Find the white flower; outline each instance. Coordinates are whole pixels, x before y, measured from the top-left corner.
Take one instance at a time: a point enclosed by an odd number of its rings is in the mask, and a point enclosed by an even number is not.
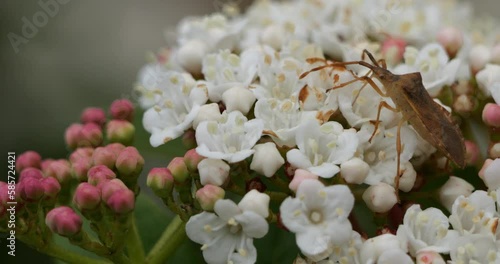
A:
[[[157,83],[157,87],[154,92],[158,95],[155,99],[155,106],[149,109],[144,113],[143,120],[143,125],[146,131],[152,134],[150,140],[151,145],[155,147],[159,146],[182,135],[184,131],[190,128],[194,119],[197,115],[201,105],[208,101],[206,87],[201,83],[197,84],[189,74],[182,74],[177,72],[167,71],[158,76]]]
[[[324,124],[320,126],[315,120],[309,120],[301,125],[297,131],[296,138],[298,149],[293,149],[287,152],[287,159],[289,163],[298,168],[305,169],[324,178],[331,178],[340,171],[338,165],[352,158],[358,145],[358,138],[354,129],[344,130],[341,124],[333,121]]]
[[[271,136],[273,140],[280,146],[287,146],[292,147],[296,145],[295,138],[296,132],[300,124],[304,123],[306,120],[315,118],[317,112],[313,111],[301,111],[299,108],[299,104],[289,99],[285,100],[279,100],[271,98],[257,100],[254,110],[255,117],[264,120],[264,134]]]
[[[487,64],[485,68],[476,74],[476,78],[480,88],[486,95],[491,95],[497,104],[500,104],[500,66],[493,64]]]
[[[375,127],[371,124],[367,123],[361,129],[358,133],[359,138],[361,143],[358,152],[363,153],[363,160],[370,166],[370,170],[364,182],[371,185],[383,182],[394,186],[394,180],[397,175],[397,161],[398,155],[396,145],[397,137],[397,126],[390,129],[384,129],[381,125],[370,143],[368,141]],[[413,154],[417,144],[417,137],[415,132],[406,125],[401,128],[401,136],[402,152],[400,155],[400,169],[404,174],[407,168],[410,172],[414,171],[412,166],[409,161]],[[409,191],[414,183],[416,175],[407,175],[411,181],[400,186],[401,190]]]
[[[302,253],[314,261],[322,260],[332,253],[334,245],[340,246],[348,242],[351,238],[352,228],[348,218],[354,204],[354,197],[347,186],[341,185],[337,185],[326,187],[320,182],[316,180],[304,180],[298,187],[296,198],[287,197],[280,207],[281,218],[283,223],[290,231],[295,233],[296,237],[296,241]]]
[[[459,196],[463,196],[467,197],[471,194],[475,187],[463,179],[451,175],[447,182],[440,188],[439,193],[439,199],[442,205],[447,208],[450,213],[452,211],[452,207],[455,201]]]
[[[233,201],[221,199],[217,201],[214,207],[215,214],[213,213],[203,212],[190,218],[186,225],[186,232],[188,237],[195,242],[201,244],[204,258],[207,263],[256,263],[257,253],[253,243],[253,238],[260,238],[267,234],[269,226],[266,220],[258,213],[251,210],[244,209],[236,205]]]
[[[422,250],[417,253],[416,260],[416,264],[446,264],[446,262],[440,254],[432,250]]]
[[[452,213],[449,217],[449,221],[453,227],[453,229],[458,231],[461,235],[474,234],[494,234],[494,230],[498,221],[494,217],[496,213],[495,202],[485,191],[476,191],[468,197],[461,196],[456,199],[452,207]]]
[[[263,129],[263,122],[259,119],[255,119],[248,121],[246,117],[240,112],[234,111],[228,114],[224,112],[218,121],[204,121],[199,124],[196,131],[196,140],[198,144],[196,151],[201,155],[208,158],[218,159],[222,159],[232,163],[238,162],[252,155],[254,151],[252,148],[261,137]]]
[[[401,243],[395,235],[389,234],[384,234],[371,238],[365,241],[362,246],[360,252],[361,259],[361,263],[378,263],[379,258],[386,252],[394,250],[405,252],[407,251],[406,247]],[[401,259],[404,262],[396,262],[399,263],[407,263],[404,258],[398,257],[397,261]]]
[[[388,212],[398,201],[394,187],[388,184],[384,183],[378,183],[367,188],[363,194],[362,197],[369,209],[373,211],[373,212],[382,213]]]
[[[356,157],[342,163],[340,167],[341,176],[345,179],[347,183],[350,183],[359,184],[363,183],[368,175],[370,169],[368,164],[362,160]]]
[[[283,158],[277,148],[275,144],[271,142],[260,144],[254,146],[255,153],[254,154],[250,165],[250,169],[262,174],[267,177],[272,177],[276,172],[285,162]]]
[[[209,99],[213,102],[218,102],[222,100],[222,96],[228,89],[237,87],[246,89],[251,83],[255,77],[257,71],[258,59],[261,54],[255,50],[246,50],[239,56],[230,52],[229,50],[221,50],[217,53],[208,54],[203,60],[202,69],[204,76],[208,83]]]
[[[479,263],[500,264],[500,251],[494,240],[491,236],[485,235],[479,235],[469,235],[463,236],[457,239],[453,245],[450,255],[452,264],[471,263]]]
[[[215,121],[222,117],[221,116],[219,105],[216,103],[212,103],[210,104],[206,104],[201,106],[199,110],[197,115],[193,121],[193,129],[197,130],[197,126],[202,122],[205,121]]]
[[[226,181],[229,175],[230,167],[227,163],[219,159],[215,159],[207,158],[199,162],[197,167],[199,172],[200,178],[200,183],[203,185],[211,184],[217,186],[222,186]]]
[[[395,248],[397,249],[390,249],[381,253],[377,261],[378,264],[413,264],[414,262],[412,259],[406,252],[399,248]]]
[[[448,219],[438,208],[428,208],[422,211],[420,205],[416,204],[408,208],[403,219],[403,225],[398,226],[397,234],[398,238],[406,244],[408,245],[409,253],[414,257],[416,257],[418,251],[432,247],[434,252],[447,253],[450,251],[450,242],[458,237],[458,233],[452,230],[448,231],[449,225]]]
[[[404,52],[405,63],[396,67],[393,72],[397,74],[402,74],[416,72],[421,72],[423,85],[426,88],[430,95],[434,97],[438,95],[442,88],[446,85],[450,85],[455,81],[457,73],[462,62],[461,59],[457,58],[450,61],[445,49],[439,43],[431,43],[426,45],[419,51],[413,47],[407,47],[405,53]]]
[[[326,259],[318,262],[318,264],[344,263],[361,264],[360,255],[360,250],[363,244],[362,238],[361,238],[360,234],[355,231],[352,231],[350,240],[346,243],[339,245],[335,245],[332,254]]]

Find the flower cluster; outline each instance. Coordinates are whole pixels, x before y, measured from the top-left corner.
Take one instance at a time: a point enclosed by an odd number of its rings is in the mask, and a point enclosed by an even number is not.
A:
[[[180,137],[189,138],[193,148],[182,158],[175,158],[167,168],[156,168],[148,175],[148,183],[172,210],[188,221],[185,229],[189,237],[202,245],[203,256],[208,263],[252,263],[256,261],[256,252],[251,239],[265,236],[269,223],[274,223],[295,234],[297,244],[306,261],[333,263],[439,263],[447,253],[453,263],[498,261],[495,227],[499,218],[494,199],[479,190],[471,195],[475,187],[456,175],[465,175],[459,167],[451,172],[439,142],[417,132],[414,117],[404,120],[401,112],[384,110],[382,105],[400,110],[401,98],[385,96],[384,84],[367,67],[340,63],[367,59],[362,50],[367,49],[381,65],[394,74],[420,73],[422,84],[446,117],[451,115],[465,127],[470,125],[468,120],[483,115],[482,129],[490,131],[490,142],[485,141],[465,132],[464,161],[470,168],[481,164],[483,154],[489,157],[481,171],[475,170],[475,178],[481,178],[492,192],[500,187],[498,162],[500,145],[498,141],[500,82],[499,41],[479,32],[485,25],[472,25],[471,8],[457,2],[409,1],[295,1],[283,2],[258,1],[242,14],[236,14],[229,4],[221,13],[181,21],[177,30],[177,45],[169,48],[168,59],[160,52],[155,63],[145,66],[139,75],[138,89],[142,95],[139,101],[146,111],[143,117],[144,128],[151,133],[151,145],[158,146]],[[355,224],[358,215],[353,210],[355,200],[364,200],[365,208],[379,218],[378,231],[385,234],[370,238],[369,232]],[[436,208],[421,209],[418,197],[438,200],[451,214]],[[228,191],[244,197],[239,204],[224,198]],[[405,101],[418,111],[419,101]],[[279,205],[279,212],[268,208],[270,202]],[[433,180],[443,174],[450,176],[448,180]],[[249,209],[246,205],[251,198],[254,205]],[[489,144],[487,154],[482,152],[485,144]],[[396,87],[402,89],[420,89],[416,87]]]

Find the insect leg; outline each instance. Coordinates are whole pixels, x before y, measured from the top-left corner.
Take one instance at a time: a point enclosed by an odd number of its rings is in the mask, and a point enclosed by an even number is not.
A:
[[[380,116],[382,108],[384,107],[394,112],[399,112],[398,109],[395,108],[391,106],[385,101],[381,101],[379,104],[378,108],[377,117],[375,121],[374,120],[374,125],[375,127],[373,132],[368,142],[371,143],[372,140],[378,130],[378,128],[380,121]]]
[[[401,138],[400,133],[401,135],[401,129],[402,125],[406,122],[406,119],[402,117],[398,124],[397,131],[397,140],[396,144],[397,154],[397,171],[394,183],[397,197],[398,198],[398,202],[400,202],[399,195],[399,186],[401,173],[400,170],[400,158],[402,150]]]

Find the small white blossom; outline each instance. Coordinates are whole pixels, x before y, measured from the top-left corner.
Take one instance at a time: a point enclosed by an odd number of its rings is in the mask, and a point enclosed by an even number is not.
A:
[[[432,250],[422,250],[417,253],[416,260],[416,264],[446,264],[446,262],[440,254]]]
[[[378,259],[386,252],[394,250],[405,252],[407,251],[406,247],[401,243],[395,235],[389,234],[384,234],[371,238],[365,241],[362,246],[360,252],[361,259],[361,263],[377,263]],[[406,262],[399,262],[402,263],[408,263]]]
[[[362,264],[360,257],[360,250],[363,244],[363,241],[359,233],[353,231],[351,234],[351,239],[346,243],[339,245],[335,245],[332,254],[326,259],[318,262],[318,264],[346,263],[358,264]]]
[[[362,160],[356,157],[342,163],[340,167],[340,172],[342,176],[346,181],[348,183],[355,184],[359,184],[363,183],[368,175],[370,168],[368,164]]]
[[[409,252],[413,257],[417,257],[417,252],[432,247],[433,251],[441,253],[448,253],[450,250],[450,242],[458,237],[458,233],[452,230],[448,231],[449,225],[448,218],[438,208],[428,208],[422,211],[420,205],[416,204],[408,208],[403,219],[403,225],[400,225],[397,231],[397,235],[399,239],[408,245]]]
[[[207,158],[199,162],[197,167],[199,172],[200,178],[200,183],[203,185],[211,184],[217,186],[222,186],[226,181],[229,175],[230,167],[227,163],[219,159],[215,159]]]
[[[244,209],[239,205],[237,206],[233,201],[221,199],[216,202],[214,208],[214,213],[205,212],[192,216],[186,224],[186,233],[189,238],[197,243],[202,244],[203,257],[207,263],[255,263],[257,256],[256,249],[253,244],[253,239],[263,237],[268,231],[269,227],[267,221],[258,213],[248,209]]]
[[[324,124],[320,126],[315,120],[309,120],[301,125],[297,131],[296,138],[298,149],[293,149],[287,152],[287,159],[289,163],[298,168],[305,169],[323,178],[331,178],[340,171],[338,165],[352,158],[358,146],[358,138],[354,129],[344,130],[341,124],[333,121]]]
[[[245,88],[241,87],[233,87],[224,92],[222,96],[222,101],[226,107],[226,111],[230,112],[233,111],[239,111],[245,115],[248,114],[256,99],[251,91]]]
[[[474,45],[470,50],[468,55],[472,72],[474,73],[479,71],[485,68],[485,67],[491,59],[491,52],[490,47],[487,46],[483,44],[477,44],[479,45]]]
[[[485,235],[480,235],[476,234],[474,235],[469,235],[463,236],[459,238],[454,241],[450,255],[452,264],[471,263],[478,263],[500,264],[500,251],[494,240],[491,236]]]
[[[453,227],[453,229],[458,231],[461,235],[474,234],[491,234],[496,232],[491,229],[496,229],[498,219],[494,217],[496,213],[495,201],[484,191],[476,191],[468,197],[461,196],[456,199],[452,207],[452,213],[449,217],[449,221]]]
[[[337,185],[326,187],[320,182],[316,180],[304,180],[298,187],[296,198],[287,197],[280,207],[281,218],[283,223],[290,231],[295,233],[296,237],[296,241],[302,253],[314,261],[322,260],[332,253],[334,245],[340,246],[346,243],[351,239],[352,229],[348,217],[354,205],[354,197],[347,186],[341,185]]]
[[[493,64],[487,64],[485,68],[476,74],[476,78],[480,88],[486,95],[491,95],[497,104],[500,104],[500,66]]]
[[[434,97],[438,95],[442,88],[446,85],[450,85],[456,80],[456,76],[462,61],[458,58],[450,60],[444,48],[439,43],[431,43],[424,46],[420,51],[413,47],[407,47],[404,54],[405,64],[399,65],[394,69],[394,73],[401,74],[416,72],[421,72],[423,85],[426,88],[430,95]]]
[[[177,72],[167,71],[158,76],[157,83],[157,87],[154,92],[158,95],[155,99],[155,106],[150,108],[144,113],[143,120],[143,125],[146,131],[151,133],[150,142],[152,146],[156,147],[161,145],[182,135],[184,131],[190,128],[194,119],[197,115],[201,105],[208,101],[206,87],[201,83],[197,84],[189,74],[182,74]]]
[[[203,122],[204,121],[215,121],[222,117],[221,116],[219,105],[216,103],[213,103],[209,104],[205,104],[201,106],[199,110],[197,115],[193,121],[193,129],[197,129],[199,123]]]
[[[255,153],[254,154],[250,165],[250,169],[262,174],[267,177],[272,177],[276,172],[285,162],[283,158],[277,148],[275,144],[271,142],[260,144],[254,146]]]
[[[307,120],[315,118],[317,112],[313,111],[301,111],[299,108],[299,104],[289,99],[285,100],[279,100],[272,98],[265,99],[265,98],[257,101],[254,110],[255,117],[264,120],[264,134],[271,136],[278,146],[287,146],[292,147],[296,145],[295,138],[298,127]]]
[[[269,217],[269,207],[270,197],[266,194],[258,192],[260,191],[255,190],[251,190],[246,194],[245,195],[239,203],[238,206],[244,211],[251,211],[255,212],[265,218]]]
[[[263,122],[259,119],[255,119],[248,121],[246,117],[239,111],[234,111],[228,114],[224,112],[218,121],[205,121],[200,123],[196,131],[196,140],[198,144],[196,151],[201,155],[208,158],[218,159],[222,159],[232,163],[241,161],[250,156],[255,152],[252,148],[261,137],[263,129]]]

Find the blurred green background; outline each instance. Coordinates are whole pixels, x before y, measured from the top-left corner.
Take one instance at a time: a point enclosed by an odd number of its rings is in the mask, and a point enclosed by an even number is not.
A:
[[[38,1],[3,0],[0,4],[0,69],[1,149],[3,154],[10,150],[19,153],[29,149],[37,150],[44,157],[63,158],[69,155],[64,145],[63,134],[65,129],[70,123],[78,121],[81,110],[89,106],[107,107],[115,98],[132,98],[131,90],[136,79],[137,71],[145,62],[145,56],[148,51],[155,51],[166,44],[164,36],[165,29],[173,28],[180,19],[188,15],[203,15],[217,10],[222,2],[234,2],[248,4],[251,0],[152,0],[140,1],[134,0],[82,1],[70,0],[60,1],[59,10],[43,24],[32,38],[27,38],[27,43],[20,44],[16,53],[8,37],[10,32],[22,37],[23,17],[32,22],[34,14],[43,10]],[[35,260],[39,263],[53,263],[47,258],[42,256],[18,243],[16,259],[6,258],[5,241],[2,236],[0,244],[0,263],[22,263]],[[474,1],[477,14],[489,13],[497,16],[500,4],[497,0]],[[156,162],[167,164],[163,159]],[[40,2],[53,2],[47,0]],[[1,179],[5,179],[3,173]]]

